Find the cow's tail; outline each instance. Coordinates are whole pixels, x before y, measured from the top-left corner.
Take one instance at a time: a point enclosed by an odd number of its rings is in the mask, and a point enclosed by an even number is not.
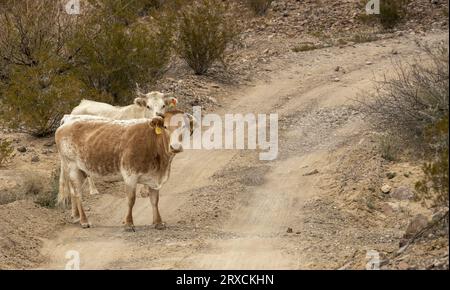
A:
[[[57,198],[57,204],[62,207],[67,207],[69,203],[70,199],[70,190],[68,172],[63,160],[61,160],[61,167],[59,179],[59,190]]]

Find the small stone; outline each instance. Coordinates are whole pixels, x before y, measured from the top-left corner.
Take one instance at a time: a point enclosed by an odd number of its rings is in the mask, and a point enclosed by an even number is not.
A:
[[[368,61],[367,60],[366,65],[372,65],[374,63],[370,61]]]
[[[21,146],[17,148],[17,151],[23,153],[24,153],[28,150],[27,149],[25,146]]]
[[[333,79],[334,82],[340,82],[340,79],[338,78]]]
[[[39,156],[36,155],[31,158],[31,162],[39,162],[40,160]]]
[[[293,229],[289,227],[287,230],[287,233],[293,233]]]
[[[390,172],[386,174],[386,176],[388,179],[392,179],[396,177],[398,175],[394,172]]]
[[[312,171],[304,174],[303,176],[309,176],[314,175],[319,173],[320,172],[316,169]]]
[[[384,185],[381,187],[381,191],[385,194],[389,194],[391,192],[392,188],[392,187],[388,185]]]
[[[51,146],[55,145],[55,141],[51,140],[53,141],[46,142],[45,144],[42,144],[46,147],[53,147]]]
[[[340,71],[340,66],[337,66],[335,69],[336,72]]]

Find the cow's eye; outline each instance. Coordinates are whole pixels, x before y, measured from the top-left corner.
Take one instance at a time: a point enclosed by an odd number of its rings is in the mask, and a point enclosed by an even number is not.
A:
[[[166,108],[166,105],[163,105],[162,107],[163,109]]]
[[[148,109],[151,109],[151,106],[147,106]]]

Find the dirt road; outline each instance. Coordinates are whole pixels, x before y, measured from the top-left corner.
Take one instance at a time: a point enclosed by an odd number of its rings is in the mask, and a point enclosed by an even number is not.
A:
[[[255,81],[254,86],[236,90],[223,97],[223,105],[217,113],[278,113],[280,122],[279,155],[276,161],[259,161],[257,152],[228,150],[210,151],[187,151],[174,158],[170,180],[161,192],[160,212],[168,227],[164,232],[149,227],[152,217],[150,201],[142,198],[137,199],[134,215],[137,232],[126,233],[121,226],[127,208],[122,183],[100,182],[99,189],[102,195],[87,197],[88,216],[93,225],[92,229],[82,229],[77,225],[68,225],[52,240],[46,240],[42,253],[50,258],[41,268],[63,269],[67,261],[66,251],[75,250],[80,253],[81,269],[241,269],[301,269],[315,267],[309,257],[323,255],[320,245],[324,241],[304,234],[308,219],[303,210],[306,203],[332,191],[336,182],[334,175],[339,166],[336,156],[341,148],[347,144],[360,141],[360,131],[364,126],[360,116],[348,107],[362,90],[370,90],[373,78],[389,72],[392,59],[413,57],[419,52],[413,36],[402,37],[340,48],[330,48],[301,53],[292,53],[267,66],[268,80]],[[432,41],[443,39],[446,34],[430,34],[424,39]],[[334,267],[343,261],[331,261],[323,267]],[[314,251],[309,251],[311,243],[317,244]]]

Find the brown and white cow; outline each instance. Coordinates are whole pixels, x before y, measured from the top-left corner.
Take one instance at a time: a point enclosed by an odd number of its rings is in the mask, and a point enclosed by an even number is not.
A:
[[[118,106],[113,106],[109,104],[105,103],[87,100],[82,100],[80,104],[72,110],[71,115],[87,115],[96,116],[118,120],[123,120],[147,118],[150,119],[155,117],[160,114],[164,114],[169,109],[171,109],[176,106],[177,102],[176,98],[168,96],[160,92],[154,91],[146,94],[141,91],[138,85],[136,91],[137,97],[134,101],[134,104],[122,107]],[[99,193],[92,178],[88,177],[89,190],[91,195],[94,195]]]
[[[159,190],[169,178],[172,159],[175,155],[183,150],[182,143],[183,137],[193,133],[188,115],[180,111],[172,111],[166,113],[163,118],[157,117],[150,120],[146,119],[134,120],[110,120],[89,116],[66,116],[63,120],[63,124],[56,130],[55,139],[61,160],[61,167],[60,188],[58,198],[59,203],[66,202],[70,197],[72,204],[72,215],[74,219],[78,219],[82,227],[86,228],[90,226],[82,205],[81,198],[82,184],[87,176],[105,176],[114,177],[125,182],[127,190],[128,202],[128,213],[125,220],[126,229],[134,230],[132,211],[136,197],[136,188],[138,183],[146,185],[151,189],[150,198],[153,210],[153,224],[159,229],[164,228],[158,209]]]

